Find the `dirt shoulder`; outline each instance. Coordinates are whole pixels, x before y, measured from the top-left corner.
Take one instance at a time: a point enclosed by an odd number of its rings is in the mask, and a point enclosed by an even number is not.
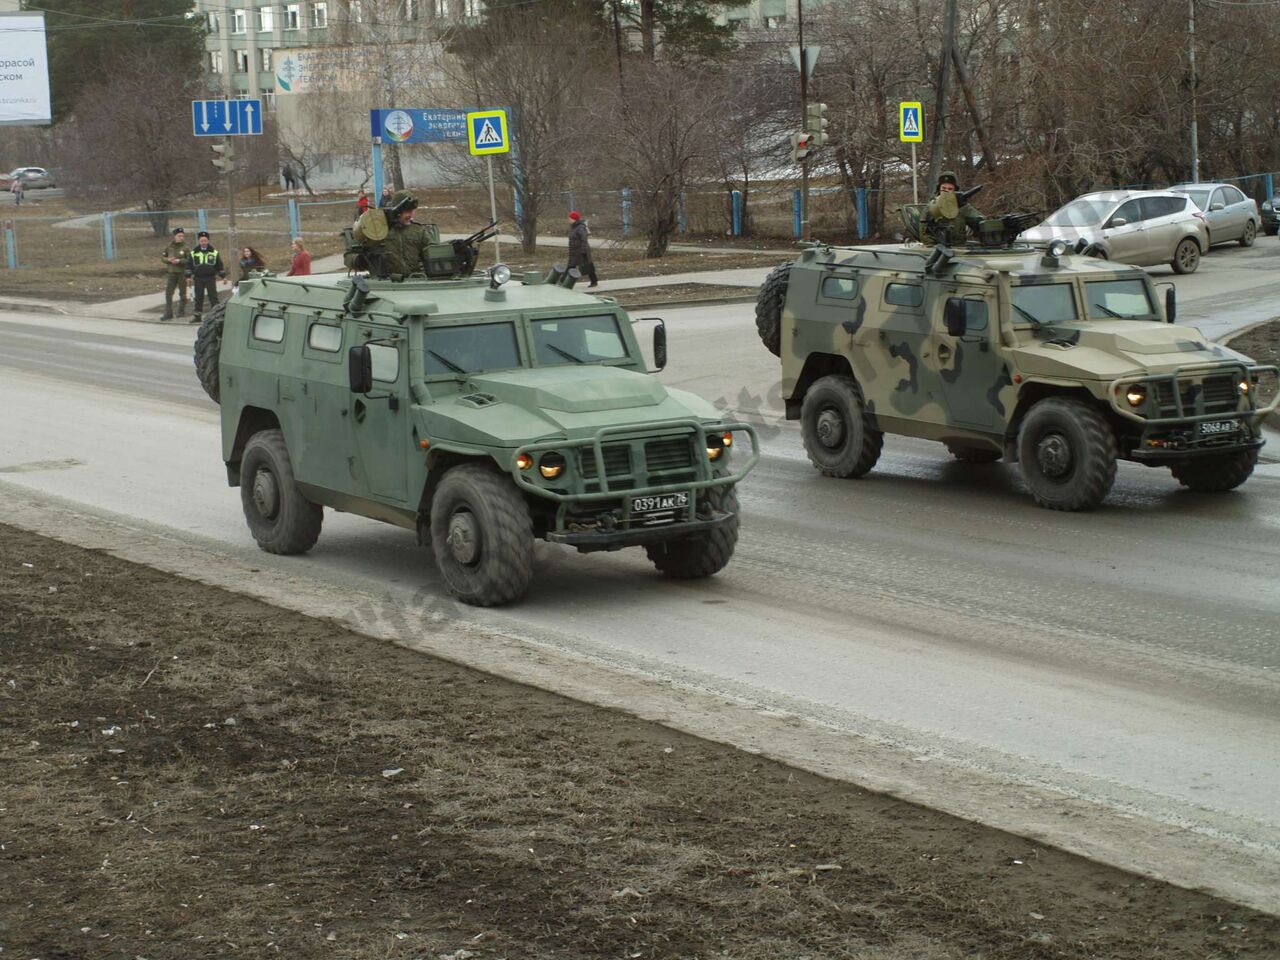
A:
[[[944,960],[957,957],[1202,960],[1280,955],[1280,920],[1094,864],[1032,842],[806,774],[622,715],[496,679],[228,593],[0,526],[0,721],[8,735],[0,798],[0,859],[8,893],[0,902],[0,947],[15,956],[122,958],[268,956],[370,958],[810,957]]]
[[[1227,346],[1247,356],[1260,363],[1280,365],[1280,317],[1255,326],[1227,340]],[[1280,410],[1266,417],[1269,426],[1273,429],[1280,430]]]

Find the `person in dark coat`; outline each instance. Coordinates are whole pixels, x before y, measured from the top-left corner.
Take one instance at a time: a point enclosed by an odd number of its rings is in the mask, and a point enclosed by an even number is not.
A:
[[[594,287],[599,284],[589,242],[589,229],[581,214],[576,210],[570,212],[569,217],[571,224],[568,235],[568,269],[576,268],[590,280],[589,286]]]
[[[190,251],[188,262],[193,281],[194,291],[194,316],[190,323],[199,323],[202,318],[204,299],[208,295],[211,307],[216,306],[219,301],[215,283],[218,278],[226,280],[228,275],[221,259],[219,251],[210,244],[208,231],[198,231],[198,245]]]
[[[265,261],[255,249],[249,246],[242,247],[239,262],[239,274],[237,278],[237,283],[247,280],[252,271],[261,271],[266,269]]]

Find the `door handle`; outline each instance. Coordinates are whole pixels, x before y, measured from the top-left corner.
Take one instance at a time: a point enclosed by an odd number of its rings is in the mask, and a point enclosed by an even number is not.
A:
[[[945,344],[940,344],[937,350],[938,360],[943,361],[948,360],[951,355],[951,349]]]
[[[353,406],[353,416],[356,422],[362,423],[365,418],[366,412],[366,406],[362,400],[356,400]]]

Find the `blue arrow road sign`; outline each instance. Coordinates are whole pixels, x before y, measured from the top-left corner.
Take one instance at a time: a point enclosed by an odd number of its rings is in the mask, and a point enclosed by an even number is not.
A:
[[[193,135],[215,137],[260,135],[262,131],[262,101],[257,99],[237,100],[197,100],[192,102]]]

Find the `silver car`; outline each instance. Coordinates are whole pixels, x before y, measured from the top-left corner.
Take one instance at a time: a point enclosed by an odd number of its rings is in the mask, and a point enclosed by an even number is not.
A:
[[[1082,239],[1090,246],[1090,252],[1101,257],[1140,266],[1168,263],[1176,273],[1187,274],[1196,271],[1202,253],[1207,250],[1209,237],[1206,218],[1188,196],[1167,191],[1118,190],[1086,194],[1061,207],[1039,225],[1021,234],[1022,238],[1037,244],[1062,238],[1073,244]]]
[[[1237,242],[1246,247],[1251,246],[1259,230],[1261,217],[1257,202],[1232,185],[1220,183],[1187,183],[1171,187],[1171,191],[1187,195],[1207,217],[1210,244]]]

